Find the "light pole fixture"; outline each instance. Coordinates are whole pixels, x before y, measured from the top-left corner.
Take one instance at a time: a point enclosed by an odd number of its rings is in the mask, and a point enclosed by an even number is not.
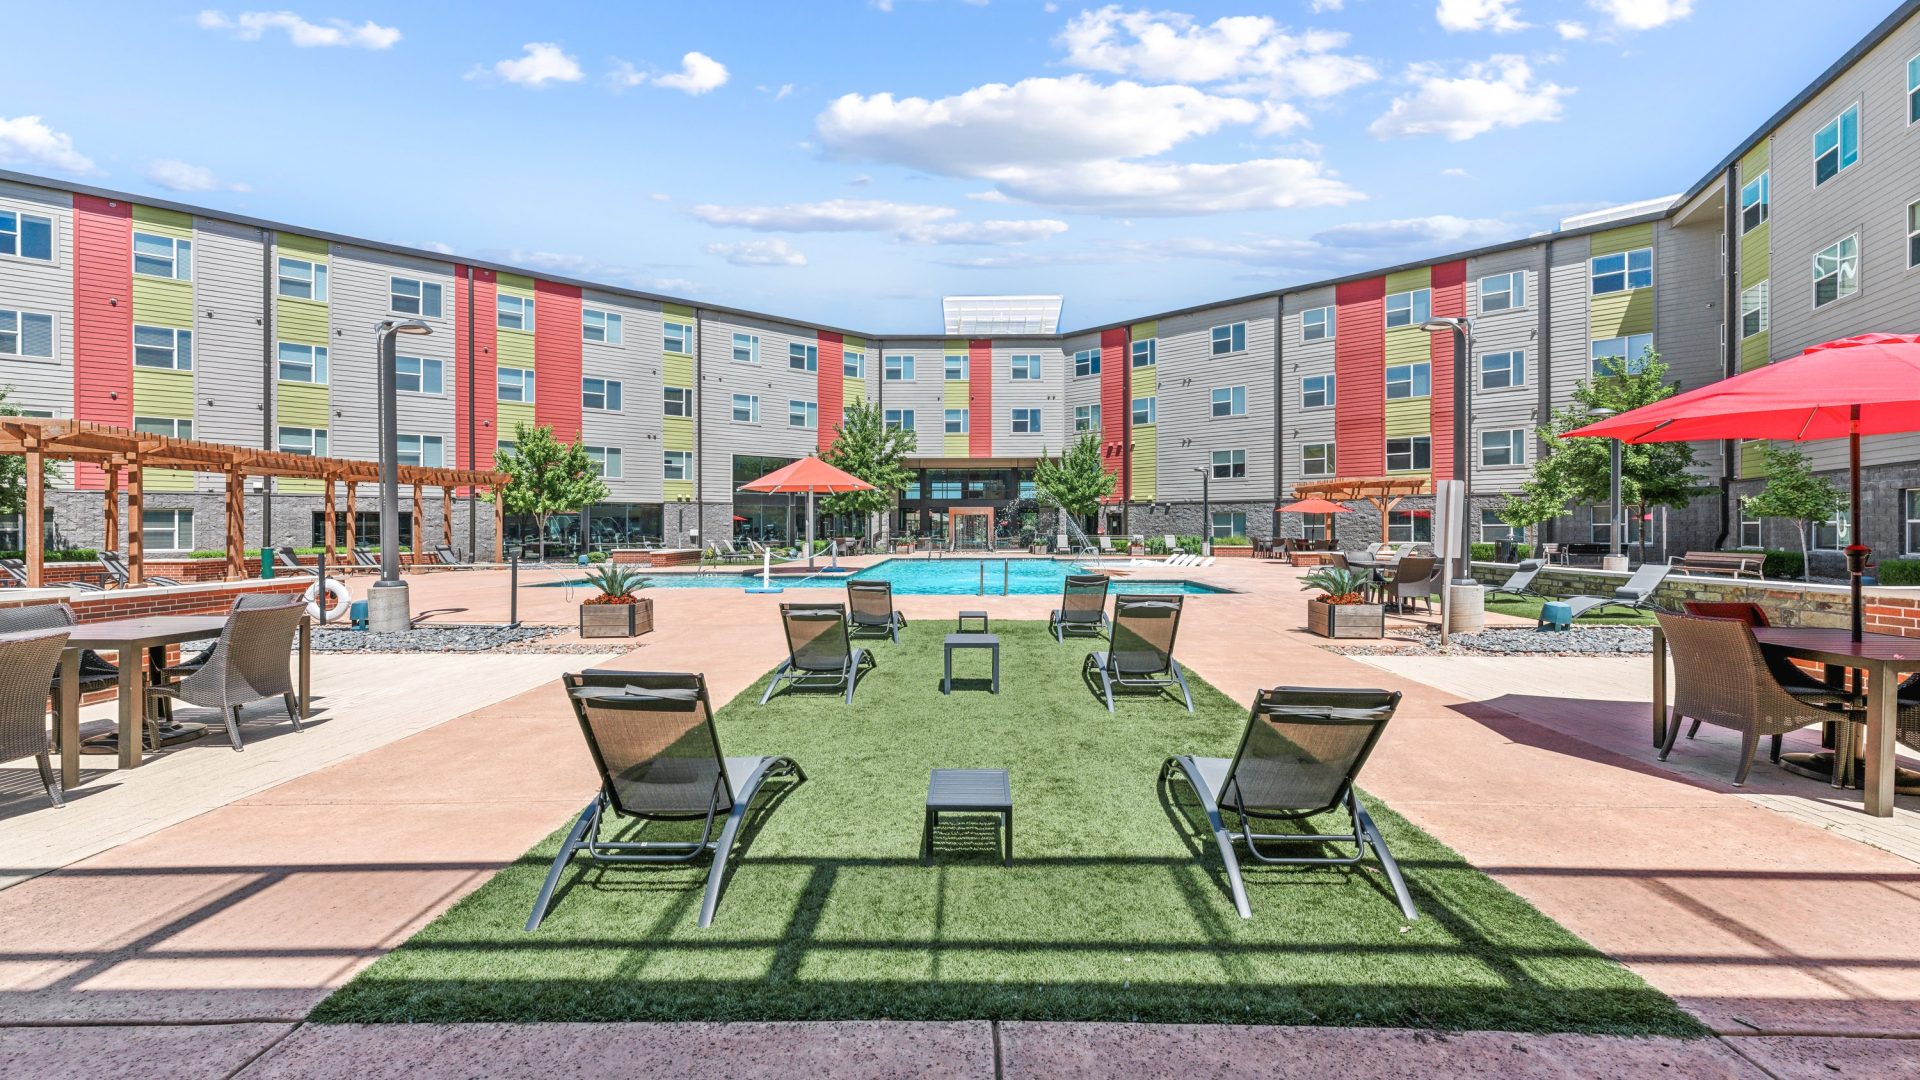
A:
[[[376,632],[400,632],[409,629],[411,620],[407,584],[400,579],[398,534],[399,506],[396,360],[394,338],[396,334],[429,335],[433,328],[419,319],[383,321],[376,325],[376,352],[378,367],[379,466],[381,521],[381,577],[369,590],[368,603],[369,630]],[[414,537],[416,548],[421,538]]]
[[[1453,478],[1462,484],[1462,545],[1450,577],[1456,585],[1470,583],[1471,546],[1473,531],[1472,523],[1478,516],[1472,503],[1471,476],[1469,451],[1471,420],[1468,392],[1472,343],[1472,320],[1466,316],[1429,318],[1420,328],[1430,332],[1452,332],[1454,345],[1452,391],[1453,395]]]
[[[1622,557],[1622,541],[1623,511],[1622,500],[1623,442],[1618,438],[1611,440],[1610,454],[1609,510],[1608,541],[1610,558]],[[1616,414],[1616,410],[1604,407],[1595,407],[1587,414],[1596,421]]]
[[[1212,528],[1210,508],[1210,481],[1212,469],[1210,465],[1205,467],[1196,467],[1194,471],[1198,472],[1202,477],[1202,527],[1202,554],[1211,555]]]

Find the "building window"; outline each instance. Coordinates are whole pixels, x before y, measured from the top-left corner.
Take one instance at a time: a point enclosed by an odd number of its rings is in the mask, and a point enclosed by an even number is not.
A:
[[[1762,519],[1748,510],[1748,499],[1740,499],[1739,503],[1738,546],[1742,548],[1763,549]],[[1913,542],[1916,538],[1915,525],[1920,523],[1913,520],[1915,510],[1920,509],[1914,498],[1916,491],[1910,490],[1905,493],[1908,519],[1906,533],[1908,540],[1908,551],[1914,551]]]
[[[1589,508],[1590,525],[1589,530],[1590,541],[1597,544],[1610,543],[1611,529],[1609,523],[1611,508],[1604,503]],[[1625,527],[1620,542],[1624,545],[1631,545],[1639,541],[1642,523],[1623,505],[1622,512]]]
[[[818,372],[818,345],[795,342],[789,344],[789,366],[791,370],[810,372]]]
[[[390,310],[395,313],[422,317],[437,318],[442,315],[443,290],[440,284],[393,275],[390,279]],[[322,267],[322,280],[324,281],[324,267]]]
[[[444,445],[442,436],[400,434],[395,437],[399,465],[438,468],[444,466]]]
[[[1741,292],[1741,335],[1743,339],[1768,331],[1769,325],[1768,281],[1763,281]]]
[[[1220,356],[1241,352],[1246,349],[1246,322],[1238,322],[1212,327],[1210,333],[1211,355]]]
[[[892,430],[914,431],[916,428],[914,410],[886,409],[883,417],[885,428]]]
[[[193,421],[188,419],[134,416],[133,421],[133,430],[138,433],[157,435],[170,438],[189,439],[193,438]]]
[[[1828,520],[1812,522],[1812,549],[1824,551],[1841,551],[1851,542],[1850,531],[1850,510],[1843,508],[1836,511]]]
[[[283,453],[315,457],[325,457],[328,453],[328,432],[324,429],[282,426],[278,428],[277,449]]]
[[[1246,474],[1246,452],[1242,449],[1234,450],[1216,450],[1211,453],[1212,479],[1231,479],[1244,478]]]
[[[758,364],[760,358],[759,351],[760,341],[757,336],[743,333],[733,333],[731,337],[731,356],[734,362]]]
[[[1156,423],[1157,411],[1157,399],[1151,396],[1132,399],[1131,407],[1131,422],[1135,425],[1148,425]]]
[[[1431,363],[1421,362],[1388,366],[1385,370],[1386,381],[1385,396],[1388,400],[1423,398],[1431,396]]]
[[[1907,67],[1907,93],[1909,104],[1909,125],[1920,121],[1920,55],[1909,60]]]
[[[944,380],[950,382],[968,382],[970,365],[968,355],[950,354],[944,357],[943,374]]]
[[[1503,389],[1524,386],[1526,382],[1526,362],[1524,350],[1484,354],[1480,359],[1480,383],[1483,390]]]
[[[193,511],[186,509],[143,510],[141,523],[144,547],[148,550],[189,551],[194,549]]]
[[[1074,373],[1076,377],[1082,377],[1100,374],[1101,364],[1101,354],[1099,349],[1095,348],[1076,351],[1074,355]]]
[[[534,372],[529,369],[498,367],[497,372],[497,400],[501,402],[532,403],[535,398],[535,385]]]
[[[135,275],[186,281],[191,280],[191,241],[136,231],[132,233],[133,251],[133,271]]]
[[[1907,243],[1909,268],[1920,267],[1920,200],[1907,206]]]
[[[1221,512],[1213,512],[1211,519],[1211,539],[1218,540],[1237,537],[1243,539],[1246,535],[1246,516],[1244,512]]]
[[[663,324],[662,341],[663,352],[691,356],[693,351],[693,329],[691,325],[668,321]]]
[[[664,452],[663,480],[686,480],[690,478],[692,455],[691,451],[681,451],[669,450]]]
[[[1322,408],[1336,405],[1336,376],[1331,374],[1303,377],[1301,385],[1301,408]]]
[[[734,422],[743,423],[759,423],[759,400],[757,395],[733,394],[731,400],[731,417]]]
[[[192,369],[191,331],[135,324],[133,328],[133,364],[143,367],[186,371]],[[287,347],[282,345],[283,354]]]
[[[1525,308],[1525,272],[1515,271],[1510,273],[1485,277],[1478,282],[1479,311],[1483,314]]]
[[[623,407],[622,394],[623,390],[622,383],[616,380],[589,377],[582,380],[582,409],[613,412],[621,412]]]
[[[329,349],[325,347],[283,342],[278,344],[278,379],[283,382],[324,384],[330,381]]]
[[[582,308],[582,338],[584,342],[618,345],[622,344],[623,334],[623,317],[618,313],[590,308]]]
[[[443,391],[443,361],[439,359],[408,356],[395,356],[396,388],[398,392],[431,395],[440,395]]]
[[[843,377],[850,378],[864,378],[865,355],[863,351],[855,350],[845,350],[843,354]]]
[[[1813,140],[1816,186],[1825,183],[1856,163],[1859,156],[1859,105],[1851,106],[1815,133]]]
[[[1649,287],[1653,281],[1652,249],[1648,247],[1596,257],[1590,261],[1590,292],[1596,296]]]
[[[1011,412],[1011,432],[1017,434],[1039,434],[1041,430],[1041,410],[1037,408],[1014,408]]]
[[[54,323],[52,314],[0,309],[0,356],[50,359],[54,358]]]
[[[1405,472],[1427,470],[1431,468],[1431,436],[1417,436],[1387,439],[1385,447],[1387,472]]]
[[[1336,311],[1331,305],[1306,310],[1302,313],[1301,326],[1302,341],[1330,340],[1334,338],[1336,333]]]
[[[1520,428],[1483,431],[1480,435],[1480,464],[1484,467],[1516,466],[1525,464],[1526,430]]]
[[[969,434],[969,409],[945,409],[944,414],[944,434]]]
[[[12,210],[0,209],[0,255],[45,262],[53,262],[53,219],[47,216],[28,214]]]
[[[1851,296],[1858,291],[1859,252],[1857,235],[1844,238],[1819,252],[1813,259],[1814,307],[1818,308]]]
[[[669,417],[690,417],[692,413],[692,402],[693,392],[690,388],[666,387],[663,391],[663,415]]]
[[[915,381],[915,358],[910,355],[886,355],[883,360],[883,381]]]
[[[1514,541],[1522,539],[1522,532],[1498,518],[1498,510],[1484,508],[1479,511],[1481,540],[1489,542],[1500,541]]]
[[[1652,334],[1637,334],[1628,336],[1594,340],[1590,346],[1590,373],[1595,377],[1616,374],[1637,374],[1645,370],[1646,362],[1653,349]]]
[[[1246,390],[1244,386],[1214,388],[1211,392],[1211,416],[1216,418],[1245,416],[1247,411]]]
[[[1074,421],[1073,430],[1077,433],[1098,433],[1101,429],[1100,405],[1083,405],[1074,407]]]
[[[1041,377],[1041,356],[1037,354],[1016,354],[1011,357],[1011,380],[1016,381],[1038,381]]]
[[[1151,338],[1147,338],[1131,342],[1131,363],[1134,368],[1149,367],[1157,365],[1157,339]]]
[[[817,430],[818,422],[818,402],[800,400],[789,400],[789,427]]]
[[[583,448],[594,474],[599,477],[619,479],[623,476],[622,452],[620,448],[589,446]]]
[[[1404,327],[1418,327],[1431,319],[1431,289],[1420,289],[1406,292],[1388,295],[1385,301],[1385,324],[1387,328]]]
[[[1331,442],[1304,444],[1301,448],[1301,471],[1304,476],[1313,477],[1325,477],[1334,475],[1336,470],[1336,444]]]
[[[1394,543],[1430,543],[1432,539],[1432,518],[1429,510],[1393,510],[1388,512],[1387,539]]]
[[[1744,185],[1741,190],[1741,231],[1743,235],[1750,232],[1768,220],[1770,215],[1770,171],[1763,171],[1759,176]]]

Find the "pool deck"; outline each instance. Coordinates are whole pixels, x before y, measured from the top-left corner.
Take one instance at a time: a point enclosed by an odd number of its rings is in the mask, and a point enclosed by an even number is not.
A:
[[[326,761],[120,841],[0,892],[0,1066],[10,1075],[98,1077],[132,1068],[167,1076],[767,1075],[916,1076],[1326,1075],[1330,1059],[1354,1075],[1669,1076],[1920,1076],[1920,863],[1753,797],[1821,802],[1834,817],[1860,816],[1857,796],[1755,767],[1767,791],[1732,789],[1726,735],[1709,729],[1665,764],[1654,761],[1643,689],[1617,666],[1512,664],[1484,669],[1332,655],[1305,634],[1300,572],[1276,563],[1228,560],[1181,574],[1238,591],[1190,600],[1178,651],[1184,663],[1244,704],[1259,685],[1386,685],[1407,695],[1365,776],[1367,788],[1559,921],[1672,995],[1718,1034],[1698,1041],[1306,1029],[1061,1024],[561,1025],[360,1028],[307,1026],[301,1019],[327,993],[531,846],[585,801],[595,781],[555,685],[469,678],[479,689],[411,705],[417,730]],[[612,664],[706,671],[717,700],[731,699],[782,656],[775,606],[784,598],[831,598],[838,588],[757,597],[717,589],[654,592],[659,627]],[[143,816],[132,780],[160,799],[158,780],[235,767],[252,758],[203,742],[120,779],[106,768],[69,811],[29,810],[31,766],[0,769],[0,822],[39,826],[64,814]],[[508,609],[502,572],[477,571],[414,576],[414,607],[451,621],[499,621]],[[1045,618],[1053,596],[899,596],[916,628],[976,607],[1006,619]],[[522,589],[523,622],[570,624],[579,598],[564,589]],[[387,657],[384,680],[434,680],[427,657]],[[0,864],[19,857],[9,830],[0,833]],[[321,730],[270,742],[299,747]]]

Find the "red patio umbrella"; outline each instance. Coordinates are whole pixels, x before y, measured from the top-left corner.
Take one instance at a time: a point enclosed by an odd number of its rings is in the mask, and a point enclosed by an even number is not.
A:
[[[741,486],[740,490],[762,493],[807,495],[807,526],[806,531],[808,566],[813,566],[814,494],[833,494],[872,489],[872,485],[813,456],[809,456]]]
[[[1342,504],[1319,498],[1308,498],[1277,507],[1277,512],[1290,512],[1306,514],[1320,514],[1327,515],[1351,512],[1350,508]],[[1327,540],[1332,543],[1332,522],[1330,517],[1327,523]]]

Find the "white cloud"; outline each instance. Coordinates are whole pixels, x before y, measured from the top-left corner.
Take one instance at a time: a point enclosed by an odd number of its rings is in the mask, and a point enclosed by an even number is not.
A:
[[[203,192],[221,190],[246,193],[251,188],[243,183],[231,183],[223,181],[209,168],[171,159],[160,159],[152,162],[146,172],[147,179],[165,189],[176,192]]]
[[[989,176],[1012,198],[1085,212],[1114,215],[1163,216],[1343,205],[1365,198],[1314,161],[1274,158],[1215,164],[1104,160],[1063,168],[1032,169],[1007,168]]]
[[[735,243],[710,243],[706,245],[707,253],[724,257],[730,263],[740,266],[782,266],[795,267],[807,265],[805,255],[781,239],[747,241]]]
[[[875,200],[829,200],[821,202],[775,206],[741,206],[697,205],[688,212],[697,219],[711,225],[742,228],[766,232],[886,232],[905,242],[924,244],[1016,244],[1040,240],[1068,230],[1065,222],[1050,219],[961,222],[950,220],[959,214],[954,208],[929,204],[898,203]]]
[[[1377,138],[1431,134],[1442,135],[1450,141],[1463,141],[1500,127],[1514,127],[1529,123],[1556,121],[1561,117],[1563,99],[1575,91],[1550,83],[1536,83],[1526,59],[1516,55],[1495,55],[1485,62],[1469,63],[1458,76],[1449,76],[1435,65],[1421,63],[1408,68],[1408,77],[1415,87],[1413,93],[1396,97],[1388,112],[1376,119],[1367,130]]]
[[[1190,15],[1171,12],[1125,11],[1115,4],[1076,15],[1057,38],[1069,66],[1152,82],[1221,85],[1229,93],[1261,93],[1270,96],[1330,96],[1379,77],[1371,63],[1335,52],[1349,41],[1345,33],[1312,30],[1295,34],[1267,16],[1230,16],[1202,25]]]
[[[1693,0],[1589,0],[1589,6],[1606,15],[1616,28],[1633,31],[1654,29],[1689,16],[1692,12]]]
[[[656,86],[681,91],[690,95],[702,95],[723,86],[729,80],[729,72],[724,65],[703,53],[691,50],[682,57],[682,66],[680,72],[655,77],[653,81]]]
[[[899,238],[910,243],[937,245],[1018,245],[1046,239],[1069,230],[1066,222],[1052,219],[1030,219],[1026,220],[990,220],[975,222],[949,222],[915,225],[900,231]]]
[[[1465,168],[1453,167],[1442,169],[1441,175],[1454,178],[1465,178],[1471,175]]]
[[[670,194],[659,192],[654,192],[649,194],[649,198],[653,201],[658,202],[669,202],[673,198]]]
[[[778,87],[773,93],[773,100],[777,102],[790,96],[795,91],[795,85],[792,83],[785,83]]]
[[[411,243],[403,246],[449,255],[454,254],[455,250],[453,246],[443,241],[431,240]]]
[[[1333,227],[1315,234],[1313,240],[1329,248],[1374,250],[1400,248],[1416,248],[1427,250],[1473,246],[1511,238],[1523,232],[1519,226],[1497,219],[1471,219],[1442,214],[1423,217],[1352,223]]]
[[[344,19],[329,18],[322,24],[313,23],[290,11],[266,12],[242,12],[231,18],[221,10],[207,9],[198,13],[197,22],[202,29],[228,31],[236,38],[249,41],[260,40],[269,29],[283,31],[295,47],[348,47],[375,50],[389,49],[401,40],[403,34],[396,28],[379,25],[369,20],[356,25]]]
[[[576,254],[515,248],[502,252],[488,252],[488,256],[509,265],[542,271],[564,277],[620,284],[643,290],[677,293],[693,292],[698,286],[682,279],[657,277],[645,269]]]
[[[556,43],[532,42],[524,45],[522,57],[501,60],[470,75],[489,74],[511,83],[538,89],[549,83],[558,82],[568,83],[580,81],[585,74],[575,58],[567,53]]]
[[[1317,14],[1331,11],[1335,13],[1344,9],[1344,0],[1309,0],[1309,7],[1312,12]]]
[[[1555,24],[1555,28],[1560,37],[1564,40],[1572,41],[1585,39],[1589,33],[1588,28],[1582,23],[1575,21],[1560,21]]]
[[[48,168],[71,174],[88,174],[95,171],[93,160],[75,150],[71,135],[53,130],[37,114],[12,118],[0,117],[0,162]]]
[[[1516,0],[1438,0],[1435,14],[1440,27],[1452,32],[1489,30],[1498,33],[1516,32],[1530,26],[1519,18]]]

